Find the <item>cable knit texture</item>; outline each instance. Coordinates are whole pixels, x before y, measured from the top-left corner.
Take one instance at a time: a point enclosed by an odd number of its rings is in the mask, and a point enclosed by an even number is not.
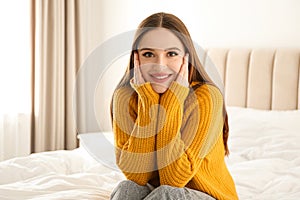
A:
[[[216,87],[209,85],[203,85],[198,87],[195,91],[191,88],[187,88],[175,82],[173,82],[168,90],[162,95],[157,94],[152,88],[150,83],[146,83],[141,85],[133,85],[120,88],[115,92],[113,100],[113,128],[115,136],[116,155],[117,163],[127,178],[141,185],[145,185],[148,183],[155,185],[168,185],[176,187],[186,187],[198,190],[206,193],[217,199],[233,200],[238,199],[235,187],[234,182],[226,166],[224,159],[225,154],[222,134],[223,126],[223,100],[222,95]]]

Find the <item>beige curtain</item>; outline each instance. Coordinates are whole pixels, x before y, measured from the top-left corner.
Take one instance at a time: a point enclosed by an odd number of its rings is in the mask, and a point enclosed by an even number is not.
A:
[[[32,56],[32,70],[34,78],[32,84],[33,90],[32,94],[33,96],[32,111],[33,115],[31,124],[32,138],[31,144],[32,148],[32,152],[37,152],[61,149],[72,149],[78,146],[76,127],[74,120],[73,105],[73,93],[75,84],[76,74],[80,66],[81,43],[80,34],[81,29],[80,22],[80,10],[77,0],[31,0],[33,10],[32,27]]]

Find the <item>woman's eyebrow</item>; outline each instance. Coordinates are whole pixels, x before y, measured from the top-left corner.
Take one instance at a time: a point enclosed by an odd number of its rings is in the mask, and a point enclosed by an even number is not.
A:
[[[166,49],[164,50],[166,51],[172,50],[183,51],[179,48],[175,47],[171,47]]]
[[[152,48],[142,48],[138,50],[142,51],[149,50],[151,51],[154,51],[154,49]]]
[[[171,48],[167,48],[163,50],[166,51],[173,50],[182,51],[182,50],[176,47],[169,47]],[[142,51],[147,50],[153,51],[156,49],[152,48],[142,48],[138,50]]]

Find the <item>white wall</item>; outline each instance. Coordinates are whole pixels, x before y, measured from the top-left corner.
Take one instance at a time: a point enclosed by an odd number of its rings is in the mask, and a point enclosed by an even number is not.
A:
[[[94,45],[105,40],[114,35],[136,28],[141,21],[152,13],[161,11],[175,14],[186,24],[194,40],[203,47],[300,47],[300,0],[162,0],[141,1],[139,0],[89,0],[88,13],[89,15],[88,30],[96,30],[90,32],[90,44]]]

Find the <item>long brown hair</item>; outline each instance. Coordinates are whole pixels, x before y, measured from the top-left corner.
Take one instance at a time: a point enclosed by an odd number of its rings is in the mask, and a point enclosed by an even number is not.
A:
[[[192,88],[195,89],[203,84],[208,84],[216,86],[210,78],[204,69],[201,63],[196,51],[192,40],[190,36],[189,32],[184,24],[179,18],[174,15],[167,13],[160,12],[151,15],[142,21],[139,25],[134,38],[130,57],[129,64],[124,75],[118,85],[116,89],[126,86],[130,84],[130,80],[133,76],[134,60],[134,53],[137,49],[140,41],[144,34],[151,30],[155,28],[165,28],[172,31],[181,41],[185,48],[186,53],[189,53],[189,83],[195,82],[199,83]],[[225,151],[225,155],[229,154],[228,146],[227,144],[229,129],[227,112],[225,107],[225,103],[223,101],[223,113],[224,117],[223,134],[223,139]],[[112,108],[112,101],[111,104],[111,117],[113,117]]]

